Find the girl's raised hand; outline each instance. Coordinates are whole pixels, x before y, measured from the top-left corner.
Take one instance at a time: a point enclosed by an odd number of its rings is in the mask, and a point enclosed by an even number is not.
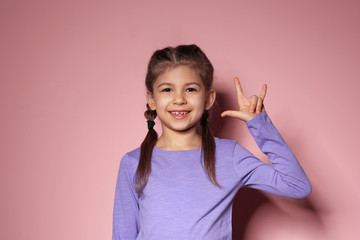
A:
[[[246,122],[250,120],[256,116],[260,113],[265,110],[263,103],[265,98],[267,89],[267,85],[265,83],[263,86],[259,98],[256,94],[248,98],[245,97],[241,86],[240,81],[236,76],[234,79],[235,87],[239,109],[240,110],[227,110],[223,112],[222,112],[221,116],[223,117],[228,116],[237,118],[242,120]]]

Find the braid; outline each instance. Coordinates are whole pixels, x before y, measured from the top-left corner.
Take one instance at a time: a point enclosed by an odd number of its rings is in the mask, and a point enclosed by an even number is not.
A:
[[[147,103],[147,109],[144,114],[145,118],[147,119],[148,125],[148,132],[144,140],[141,145],[141,150],[139,162],[135,177],[136,179],[136,189],[139,195],[144,188],[148,180],[150,174],[151,168],[151,162],[152,152],[158,137],[157,132],[152,128],[155,124],[154,120],[157,115],[156,111],[151,109]]]
[[[205,110],[201,118],[200,122],[202,129],[202,154],[204,158],[204,166],[207,174],[211,182],[216,185],[220,187],[216,179],[215,168],[215,144],[214,137],[208,125],[208,121],[207,120],[209,116],[208,112],[209,111]]]

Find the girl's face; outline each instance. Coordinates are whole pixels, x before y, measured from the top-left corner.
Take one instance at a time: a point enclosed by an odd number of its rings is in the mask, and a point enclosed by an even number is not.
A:
[[[186,131],[190,129],[194,129],[199,121],[205,109],[210,109],[215,100],[216,92],[212,89],[207,92],[200,76],[195,70],[187,66],[180,65],[174,68],[172,68],[159,75],[153,86],[153,95],[149,91],[147,94],[147,100],[149,105],[152,110],[156,110],[158,116],[162,124],[163,134],[167,131]]]

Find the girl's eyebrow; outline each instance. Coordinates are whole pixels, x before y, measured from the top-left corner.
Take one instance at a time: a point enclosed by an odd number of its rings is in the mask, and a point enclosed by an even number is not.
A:
[[[189,82],[191,83],[186,83],[186,85],[193,85],[194,84],[199,86],[200,88],[201,86],[199,83],[195,82]]]
[[[158,89],[159,88],[162,86],[166,85],[166,86],[170,85],[170,86],[175,84],[165,82],[158,85]],[[201,86],[199,83],[195,82],[190,82],[185,84],[186,86],[191,85],[198,85],[200,88]]]
[[[160,88],[161,86],[168,85],[173,85],[170,83],[165,82],[160,84],[159,83],[158,88]]]

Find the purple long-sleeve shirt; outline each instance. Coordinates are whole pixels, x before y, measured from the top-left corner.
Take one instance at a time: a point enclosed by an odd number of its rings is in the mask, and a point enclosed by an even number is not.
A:
[[[126,154],[121,161],[116,187],[113,217],[113,240],[141,240],[214,239],[232,240],[232,205],[234,197],[239,189],[243,186],[247,186],[285,197],[302,198],[311,193],[311,185],[303,170],[266,113],[265,111],[246,123],[247,126],[259,147],[269,158],[273,165],[266,164],[254,156],[235,141],[215,138],[216,148],[216,178],[221,187],[220,188],[211,183],[204,170],[201,158],[201,148],[192,150],[180,151],[168,151],[155,147],[153,151],[150,176],[142,195],[138,197],[135,189],[134,178],[138,163],[140,152],[140,147]]]

